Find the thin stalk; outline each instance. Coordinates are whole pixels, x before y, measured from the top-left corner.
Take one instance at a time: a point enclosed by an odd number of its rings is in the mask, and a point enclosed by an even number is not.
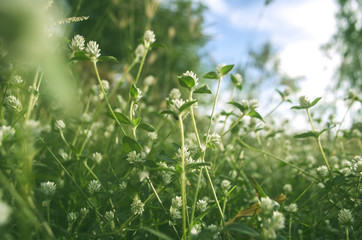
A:
[[[32,89],[30,96],[29,101],[27,112],[25,116],[25,121],[26,121],[30,118],[31,112],[33,108],[34,104],[33,104],[35,96],[34,93],[35,88],[36,90],[37,83],[39,76],[39,72],[40,68],[38,67],[36,71],[36,73],[33,80]]]
[[[212,112],[211,113],[209,122],[206,136],[206,142],[205,146],[207,145],[208,139],[210,133],[212,120],[213,120],[214,110],[215,112],[216,105],[218,98],[220,90],[221,83],[222,79],[222,77],[220,77],[218,81],[218,85],[216,94],[213,104]],[[206,149],[205,150],[206,152]]]
[[[275,105],[277,106],[273,108],[269,113],[264,116],[264,119],[268,117],[275,111],[276,111],[276,108],[277,110],[284,101],[283,99],[278,105]]]
[[[245,115],[244,112],[230,127],[227,131],[221,134],[221,138],[222,138],[236,126],[242,119]]]
[[[346,240],[349,240],[349,230],[347,225],[345,228]]]
[[[181,189],[182,209],[182,225],[183,233],[182,238],[185,240],[187,239],[186,219],[187,217],[186,212],[187,204],[186,185],[186,179],[185,160],[185,154],[184,149],[185,151],[184,140],[184,131],[182,115],[181,113],[178,117],[179,118],[179,122],[181,138]]]
[[[139,69],[138,70],[138,71],[135,82],[134,83],[135,87],[136,86],[140,77],[141,73],[145,60],[147,54],[149,49],[147,48],[146,47],[144,54],[143,54]]]
[[[292,225],[292,214],[290,214],[289,222],[288,226],[289,224],[288,228],[289,226],[288,233],[288,239],[291,240],[292,239],[291,235]]]
[[[221,131],[221,134],[219,135],[223,135],[227,122],[227,121],[229,117],[229,116],[228,114],[225,118],[223,127]],[[236,87],[234,87],[229,101],[232,101],[236,90]],[[231,106],[228,106],[228,110],[230,107]]]
[[[96,61],[93,61],[93,65],[97,78],[98,82],[100,86],[108,107],[113,117],[116,121],[118,124],[118,125],[122,126],[121,125],[121,123],[120,123],[115,115],[115,114],[110,104],[106,93],[103,87],[99,74],[96,63]],[[122,131],[126,136],[125,132],[121,126],[121,128]]]

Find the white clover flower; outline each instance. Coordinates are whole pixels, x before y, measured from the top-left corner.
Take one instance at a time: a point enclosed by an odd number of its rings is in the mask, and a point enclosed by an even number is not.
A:
[[[182,200],[180,196],[174,196],[176,197],[172,198],[172,201],[171,205],[175,208],[180,208],[182,205]]]
[[[292,185],[290,184],[286,184],[283,186],[283,190],[286,192],[292,192]]]
[[[88,56],[90,58],[92,62],[96,62],[98,58],[101,54],[100,53],[99,45],[94,41],[89,41],[85,50],[86,52],[86,56]]]
[[[285,218],[283,214],[277,211],[274,211],[272,217],[269,222],[269,228],[271,228],[275,230],[279,230],[284,228],[285,220]]]
[[[107,221],[109,222],[114,220],[114,211],[107,211],[104,216]]]
[[[79,214],[76,212],[70,212],[69,214],[68,212],[67,219],[70,224],[74,223],[77,219]]]
[[[221,183],[221,188],[224,193],[228,193],[227,192],[229,189],[231,185],[230,181],[228,180],[223,180]]]
[[[305,108],[309,108],[311,104],[310,100],[306,95],[305,97],[304,95],[300,97],[299,100],[300,107]]]
[[[194,72],[190,71],[186,71],[182,76],[188,76],[193,78],[195,82],[195,86],[199,85],[198,84],[198,80],[200,79],[198,79],[196,74]]]
[[[101,185],[99,181],[97,180],[93,180],[89,182],[88,187],[87,187],[90,194],[93,194],[100,191],[101,189]]]
[[[20,112],[22,109],[22,105],[19,99],[16,97],[12,95],[10,95],[6,97],[5,98],[3,102],[5,107],[15,111]]]
[[[181,213],[179,209],[172,206],[170,208],[170,216],[173,220],[180,219],[181,217]]]
[[[276,208],[279,207],[279,204],[275,201],[271,199],[268,197],[262,197],[260,200],[260,206],[262,210],[263,211],[267,213],[268,212],[270,212]]]
[[[11,207],[8,204],[1,200],[2,196],[2,192],[0,190],[0,226],[6,224],[8,220],[12,211]]]
[[[101,163],[103,159],[102,155],[98,152],[96,152],[91,155],[91,159],[98,164],[99,164]]]
[[[151,141],[152,141],[156,140],[158,136],[156,132],[150,132],[149,134],[148,132],[148,136],[150,140]]]
[[[43,194],[47,197],[50,197],[54,195],[56,190],[56,184],[53,182],[48,181],[46,182],[42,182],[40,185],[40,191],[44,193]]]
[[[298,209],[297,204],[293,203],[289,204],[291,205],[285,206],[285,210],[291,213],[293,213],[297,212]]]
[[[83,217],[83,218],[87,216],[89,212],[89,209],[86,208],[84,207],[80,209],[81,216]]]
[[[259,104],[258,100],[254,99],[250,99],[252,100],[249,100],[249,109],[254,110],[257,108],[258,108]]]
[[[347,209],[341,209],[338,215],[338,219],[341,225],[350,226],[352,224],[354,219],[353,218],[351,211]]]
[[[317,168],[317,172],[322,176],[327,176],[328,172],[328,168],[327,167],[323,165],[324,166],[321,166]]]
[[[140,182],[142,182],[149,177],[149,172],[147,171],[141,171],[140,170],[139,175]]]
[[[79,35],[75,35],[71,41],[71,44],[70,42],[69,46],[73,53],[77,51],[79,51],[84,50],[85,42],[85,40],[83,36]]]
[[[141,215],[143,213],[144,209],[144,203],[139,199],[138,195],[136,195],[131,205],[131,210],[133,214],[137,215]]]
[[[201,212],[205,212],[207,209],[207,203],[208,205],[207,201],[201,199],[197,201],[197,209]]]
[[[154,32],[150,30],[147,30],[145,33],[143,38],[144,42],[144,46],[147,48],[149,48],[151,44],[155,42],[156,40]]]
[[[135,152],[137,151],[132,151],[127,154],[127,158],[126,159],[129,163],[133,164],[137,163],[141,163],[145,161],[141,155],[142,154]]]
[[[11,79],[11,83],[13,84],[17,84],[17,85],[22,83],[23,81],[22,77],[18,75],[14,75]]]
[[[110,87],[110,85],[108,81],[106,80],[101,80],[102,85],[105,92],[107,93],[109,91]]]
[[[181,97],[181,93],[179,89],[175,88],[174,88],[170,91],[169,98],[170,100],[177,99],[179,99]]]
[[[56,131],[60,131],[64,130],[66,126],[63,120],[58,120],[56,121],[54,126]]]
[[[179,114],[179,109],[184,103],[185,105],[185,101],[182,99],[173,99],[172,101],[171,99],[170,110],[172,111]]]

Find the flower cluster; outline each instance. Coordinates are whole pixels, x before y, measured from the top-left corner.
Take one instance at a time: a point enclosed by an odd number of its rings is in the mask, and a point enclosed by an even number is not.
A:
[[[133,214],[138,215],[142,215],[142,214],[144,210],[144,203],[140,200],[138,195],[136,195],[131,205],[131,210]]]

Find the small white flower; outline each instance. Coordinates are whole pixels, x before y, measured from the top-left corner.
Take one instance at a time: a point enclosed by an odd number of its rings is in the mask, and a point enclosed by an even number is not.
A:
[[[231,185],[230,181],[226,180],[223,180],[221,183],[221,188],[224,193],[228,193],[227,192],[229,189]]]
[[[136,195],[131,205],[131,210],[133,214],[137,215],[141,215],[143,213],[144,209],[144,203],[139,199],[138,195]]]
[[[46,197],[50,197],[54,195],[56,190],[56,184],[53,182],[48,181],[46,182],[42,182],[40,185],[40,191],[44,192],[43,193]]]
[[[250,99],[252,100],[249,100],[249,109],[252,110],[256,110],[254,109],[258,108],[259,104],[258,100],[254,99]]]
[[[75,35],[71,41],[71,44],[70,42],[69,46],[72,51],[73,52],[80,51],[84,49],[85,41],[83,36],[79,35]]]
[[[196,74],[194,72],[190,71],[187,71],[181,76],[178,77],[187,76],[188,76],[193,78],[195,82],[195,86],[199,85],[198,84],[198,80],[200,79],[198,79]]]
[[[5,107],[13,110],[19,112],[22,110],[22,105],[19,99],[12,95],[10,95],[6,97],[5,98],[3,102]]]
[[[149,172],[147,171],[140,171],[139,174],[140,182],[142,182],[149,177]]]
[[[89,210],[90,209],[88,209],[84,207],[80,209],[81,216],[84,218],[84,216],[85,218],[87,214],[88,216]]]
[[[317,168],[317,172],[322,176],[327,176],[328,172],[328,168],[327,167],[323,165],[324,166],[321,166]]]
[[[341,209],[338,215],[338,219],[341,225],[343,225],[350,226],[353,222],[354,219],[353,218],[351,211],[347,209]]]
[[[78,217],[78,213],[76,212],[70,212],[69,214],[68,212],[67,219],[70,224],[74,223],[77,219]]]
[[[21,84],[23,81],[24,80],[20,77],[22,76],[16,75],[14,75],[11,79],[11,83],[16,84]]]
[[[150,86],[155,84],[156,82],[156,80],[154,76],[150,75],[148,76],[144,79],[144,85],[146,86]]]
[[[224,63],[222,63],[218,65],[216,70],[218,71],[216,72],[220,74],[222,68],[226,66],[226,64]]]
[[[268,197],[262,197],[260,200],[260,206],[263,212],[270,212],[276,208],[279,207],[279,204],[275,201],[271,199]]]
[[[114,220],[114,211],[107,211],[104,216],[107,221],[109,221],[109,222]]]
[[[89,182],[88,187],[87,187],[90,194],[93,194],[100,191],[101,189],[101,185],[99,181],[97,180],[91,180],[93,181]]]
[[[56,131],[60,131],[64,130],[66,126],[63,120],[57,120],[55,123],[55,129]]]
[[[147,30],[145,33],[143,38],[144,42],[144,46],[147,48],[149,48],[151,44],[155,42],[156,40],[154,32],[150,30]]]
[[[310,107],[311,103],[309,98],[306,96],[301,96],[299,99],[299,101],[300,107],[305,108],[306,108]]]
[[[274,211],[273,214],[272,218],[271,218],[269,223],[269,227],[274,229],[275,230],[279,230],[284,228],[285,220],[285,218],[283,214],[277,211]]]
[[[141,163],[145,161],[142,157],[141,154],[136,152],[137,151],[131,151],[133,152],[129,152],[127,155],[127,159],[126,160],[132,164],[139,163]]]
[[[179,113],[179,109],[184,103],[185,105],[185,101],[182,99],[173,99],[172,101],[171,99],[170,110],[176,113]]]
[[[172,203],[171,205],[175,208],[180,208],[182,205],[182,200],[180,196],[175,196],[177,197],[172,198]]]
[[[108,81],[106,80],[101,80],[102,85],[105,92],[107,93],[109,91],[110,87],[110,85]]]
[[[207,201],[200,199],[199,201],[198,199],[197,205],[197,209],[201,212],[205,212],[207,209]]]
[[[127,187],[127,183],[128,182],[124,181],[120,183],[119,186],[120,190],[125,190]]]
[[[174,88],[170,91],[169,98],[170,100],[177,99],[179,99],[181,97],[181,93],[179,89],[175,88]]]
[[[297,204],[293,203],[289,204],[291,205],[285,206],[285,210],[291,213],[293,213],[297,212],[298,209]]]
[[[91,159],[98,164],[100,164],[103,159],[102,155],[98,152],[96,152],[91,155]]]
[[[286,184],[283,186],[283,190],[288,193],[291,192],[292,192],[292,185],[290,184]]]
[[[12,210],[9,205],[5,203],[5,202],[1,200],[1,196],[2,194],[0,191],[0,226],[5,224],[8,220],[12,211]]]
[[[92,62],[96,62],[98,58],[101,54],[100,53],[99,45],[94,41],[89,41],[85,50],[86,51],[86,55],[90,58]]]
[[[151,141],[152,141],[156,140],[158,136],[156,132],[150,132],[149,134],[148,132],[148,136],[150,140]]]
[[[136,61],[139,61],[143,56],[145,52],[145,48],[144,45],[140,44],[139,44],[136,49],[135,51],[135,55]]]
[[[170,208],[170,216],[173,220],[180,219],[181,217],[181,213],[179,209],[172,206]]]

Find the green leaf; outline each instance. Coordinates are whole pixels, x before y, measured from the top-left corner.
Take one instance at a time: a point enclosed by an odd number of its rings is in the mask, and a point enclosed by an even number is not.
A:
[[[188,109],[189,107],[197,102],[197,100],[192,100],[194,101],[190,101],[185,103],[179,108],[179,112],[181,113]]]
[[[175,164],[176,162],[175,160],[171,158],[161,154],[156,154],[156,158],[160,160],[166,161],[168,164]]]
[[[227,231],[233,231],[241,233],[249,236],[258,237],[260,234],[258,232],[251,228],[243,224],[239,223],[234,223],[227,225]]]
[[[256,118],[262,121],[263,123],[264,121],[260,114],[254,110],[253,110],[249,112],[245,115],[255,118]]]
[[[142,228],[141,226],[142,229],[147,231],[156,236],[160,239],[168,240],[172,240],[172,238],[161,232],[157,230],[155,230],[151,228],[143,226]]]
[[[132,138],[125,135],[122,140],[122,146],[123,150],[127,153],[134,151],[138,152],[142,150],[142,146],[135,140]]]
[[[219,77],[217,73],[212,71],[213,72],[210,72],[204,75],[203,78],[210,79],[219,79]]]
[[[98,61],[101,62],[118,62],[117,58],[116,58],[112,56],[102,56],[98,58]]]
[[[304,138],[313,137],[317,137],[317,134],[316,133],[312,131],[309,131],[307,132],[295,135],[294,138]]]
[[[132,99],[137,99],[137,98],[139,94],[138,88],[133,84],[132,84],[130,88],[129,93]]]
[[[139,117],[135,119],[133,119],[133,125],[134,127],[138,126],[139,122],[140,124],[141,118]]]
[[[237,89],[242,90],[242,83],[240,83],[238,79],[237,79],[235,75],[231,74],[231,76],[230,74],[232,82]]]
[[[308,107],[311,107],[317,104],[317,103],[323,98],[319,97],[317,98],[311,102],[310,106]]]
[[[69,147],[73,153],[77,156],[79,156],[79,151],[75,148],[76,147],[71,144],[69,144]]]
[[[254,188],[256,191],[259,199],[262,198],[268,197],[267,196],[263,190],[254,177],[251,177],[251,178]]]
[[[114,114],[116,117],[119,123],[128,124],[126,125],[131,125],[131,121],[128,118],[128,117],[123,114],[119,112],[114,112]],[[114,117],[112,113],[111,112],[107,112],[106,115],[113,119],[114,119]]]
[[[76,60],[87,61],[91,59],[87,56],[86,55],[84,51],[78,51],[76,52],[75,52],[71,58],[70,57],[69,61],[74,61]]]
[[[149,132],[154,132],[155,130],[155,129],[151,124],[142,122],[143,123],[140,123],[138,127]]]
[[[208,85],[206,84],[202,84],[202,85],[195,89],[194,93],[201,94],[212,94],[212,92]]]
[[[234,64],[230,65],[227,65],[221,68],[220,73],[221,76],[225,76],[227,74],[233,69],[234,65]]]
[[[284,99],[284,93],[277,89],[275,90],[278,92],[282,99]]]
[[[227,103],[230,104],[238,108],[241,112],[245,112],[248,108],[247,106],[244,106],[239,103],[234,101],[231,101]]]
[[[149,46],[152,48],[165,48],[163,49],[168,50],[167,46],[165,44],[157,43],[153,43]]]
[[[183,76],[178,77],[178,80],[181,86],[186,88],[191,89],[194,85],[195,87],[195,82],[194,78],[190,77],[192,76],[187,76],[181,75]]]
[[[163,110],[159,113],[162,115],[168,115],[166,114],[174,115],[174,114],[171,110],[167,109]]]
[[[303,107],[299,106],[295,106],[291,107],[291,109],[305,109]]]

